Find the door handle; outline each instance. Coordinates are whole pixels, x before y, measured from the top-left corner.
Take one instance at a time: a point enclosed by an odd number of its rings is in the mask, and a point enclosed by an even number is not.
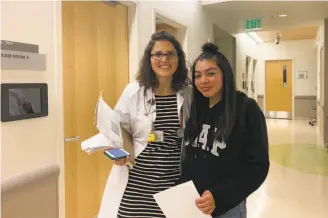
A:
[[[66,143],[77,141],[80,139],[80,136],[76,136],[69,138],[65,138],[64,141]]]

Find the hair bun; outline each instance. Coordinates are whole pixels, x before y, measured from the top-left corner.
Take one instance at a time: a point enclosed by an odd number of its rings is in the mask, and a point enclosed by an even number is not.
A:
[[[202,47],[203,54],[204,53],[209,53],[216,54],[214,53],[218,52],[218,48],[215,44],[208,42],[209,43],[205,43]]]

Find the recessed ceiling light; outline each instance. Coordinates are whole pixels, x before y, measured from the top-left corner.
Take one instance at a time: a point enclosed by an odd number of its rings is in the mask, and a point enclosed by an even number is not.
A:
[[[252,38],[255,42],[261,44],[265,42],[261,39],[263,38],[260,38],[256,32],[250,32],[246,33],[248,34],[250,38]]]
[[[287,17],[287,14],[280,14],[279,17]]]

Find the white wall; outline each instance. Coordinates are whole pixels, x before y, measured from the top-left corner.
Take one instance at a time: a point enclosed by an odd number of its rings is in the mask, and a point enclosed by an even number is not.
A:
[[[260,55],[258,51],[257,45],[254,40],[251,39],[247,34],[243,33],[239,34],[235,34],[236,41],[236,86],[238,90],[242,90],[242,74],[247,72],[246,71],[246,56],[250,56],[253,60],[254,59],[258,60],[257,65],[259,64],[259,61]],[[249,83],[248,86],[250,89],[251,75],[251,70],[249,70],[248,79]],[[259,74],[258,73],[258,67],[255,70],[255,75]],[[251,63],[248,69],[252,69],[252,60]]]
[[[317,93],[317,98],[319,101],[323,98],[320,96],[324,93],[320,93],[320,89],[322,90],[323,79],[321,77],[324,75],[320,75],[321,71],[321,61],[320,56],[321,48],[323,48],[324,44],[324,23],[322,23],[319,28],[316,39],[317,50],[316,48],[317,54],[317,88],[318,86]]]
[[[319,129],[320,137],[323,143],[325,143],[328,147],[328,119],[325,118],[328,117],[328,109],[327,105],[328,99],[327,89],[328,85],[327,86],[328,80],[328,52],[328,42],[327,44],[328,38],[328,18],[322,22],[318,31],[316,40],[317,46],[317,53],[318,57],[317,64],[317,77],[318,75],[317,84],[320,89],[320,93],[318,89],[318,94],[317,99],[319,100],[317,103],[317,116]],[[320,59],[320,51],[323,47],[323,60]],[[320,69],[322,64],[322,70]]]
[[[47,68],[45,72],[29,71],[1,71],[1,82],[12,82],[16,83],[27,82],[40,82],[48,84],[49,116],[42,118],[32,119],[5,123],[1,123],[1,127],[2,160],[1,164],[2,172],[2,178],[6,178],[28,170],[34,169],[46,164],[57,164],[57,146],[61,129],[62,129],[59,123],[61,98],[58,88],[58,74],[61,70],[56,63],[58,57],[55,51],[56,40],[55,33],[54,2],[50,1],[26,2],[7,1],[9,2],[2,2],[1,19],[1,36],[3,40],[7,40],[34,44],[38,44],[40,53],[46,54],[46,64]]]
[[[219,51],[224,55],[225,55],[232,67],[235,72],[235,64],[234,55],[235,53],[234,38],[232,35],[218,27],[217,25],[213,24],[213,29],[214,43],[219,47]]]
[[[233,69],[234,60],[233,62],[233,57],[234,51],[233,53],[234,44],[234,40],[232,35],[224,37],[218,39],[214,39],[215,44],[219,47],[219,51],[224,55],[225,55]]]
[[[48,164],[59,164],[63,167],[64,163],[63,131],[62,90],[62,69],[61,60],[62,56],[61,43],[61,5],[60,1],[10,1],[1,3],[1,39],[34,44],[39,45],[39,52],[46,55],[46,71],[42,72],[14,71],[1,71],[1,82],[40,82],[48,84],[48,92],[49,114],[47,117],[6,123],[1,123],[1,135],[2,157],[1,163],[2,179],[8,178],[27,171],[35,169]],[[60,217],[64,217],[64,207],[65,203],[64,190],[64,173],[63,168],[61,168],[59,184]]]
[[[265,90],[265,64],[264,60],[294,59],[294,95],[296,96],[300,95],[305,96],[316,96],[317,92],[316,88],[317,82],[317,61],[316,40],[298,40],[296,41],[292,41],[280,42],[279,46],[274,43],[267,43],[257,46],[256,50],[259,54],[261,56],[261,60],[258,64],[258,72],[256,76],[256,85],[258,94],[264,94]],[[308,71],[308,79],[296,79],[296,71]]]
[[[324,82],[324,72],[320,72],[323,70],[320,68],[324,68],[324,64],[322,62],[321,53],[321,49],[324,49],[325,44],[324,43],[324,23],[323,21],[319,28],[316,39],[317,49],[317,88],[318,86],[317,95],[317,113],[318,127],[320,135],[320,137],[324,142],[323,138],[324,132],[324,121],[323,123],[324,117],[324,111],[322,107],[323,107],[324,99],[324,91],[323,93],[324,87],[323,88]]]

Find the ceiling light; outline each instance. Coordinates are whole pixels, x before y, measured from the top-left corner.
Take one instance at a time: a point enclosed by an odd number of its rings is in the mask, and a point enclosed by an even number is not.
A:
[[[257,43],[261,44],[264,43],[262,39],[258,36],[256,32],[248,32],[247,34],[249,35],[251,39],[252,39]]]
[[[278,16],[282,18],[283,17],[287,17],[287,14],[281,14]]]

